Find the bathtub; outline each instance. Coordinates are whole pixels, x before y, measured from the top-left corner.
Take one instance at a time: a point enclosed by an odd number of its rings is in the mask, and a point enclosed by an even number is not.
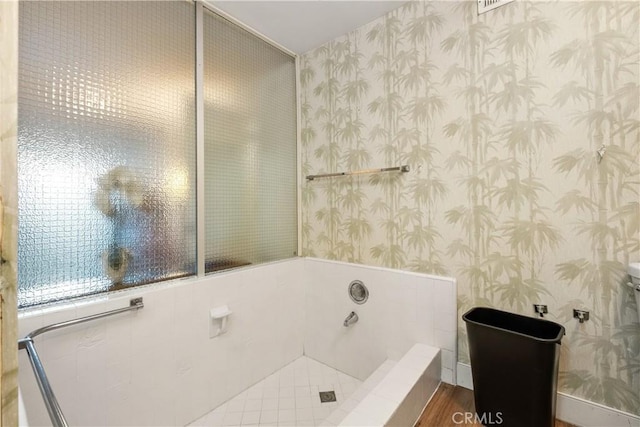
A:
[[[307,359],[307,365],[319,364],[335,371],[338,378],[351,378],[350,397],[316,412],[303,411],[307,419],[295,418],[264,423],[270,425],[403,425],[417,417],[440,380],[455,384],[456,336],[456,286],[455,279],[309,258],[293,259],[223,272],[202,278],[179,280],[43,308],[24,310],[19,313],[19,336],[44,325],[126,306],[132,297],[144,297],[144,309],[57,331],[36,338],[35,344],[69,425],[185,425],[195,423],[253,389],[283,369]],[[29,425],[49,425],[48,417],[24,351],[20,352],[19,380]],[[211,309],[226,306],[230,311],[225,333],[212,337]],[[369,289],[369,300],[361,306],[349,299],[347,286],[357,278]],[[359,322],[344,328],[343,320],[352,310],[358,314]]]
[[[386,360],[364,382],[305,356],[303,356],[191,423],[189,427],[213,427],[235,425],[258,425],[270,426],[277,425],[334,427],[339,426],[409,426],[414,424],[440,383],[440,353],[438,349],[422,344],[416,344],[398,361]],[[334,401],[323,402],[326,393],[333,393]]]

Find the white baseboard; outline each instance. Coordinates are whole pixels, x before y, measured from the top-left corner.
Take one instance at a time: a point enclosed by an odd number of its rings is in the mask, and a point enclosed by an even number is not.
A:
[[[457,365],[457,385],[468,389],[473,390],[473,386],[471,368],[469,364],[462,363],[458,362]]]
[[[556,417],[561,420],[582,427],[640,427],[640,417],[621,411],[563,393],[559,392],[557,399]],[[470,365],[462,363],[457,363],[457,385],[469,389],[473,389],[472,375]]]

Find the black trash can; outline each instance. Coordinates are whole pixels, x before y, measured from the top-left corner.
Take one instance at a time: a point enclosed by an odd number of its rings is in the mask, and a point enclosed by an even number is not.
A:
[[[487,426],[492,425],[523,427],[553,427],[555,420],[556,398],[560,343],[564,333],[564,327],[554,322],[520,315],[484,307],[476,307],[464,314],[463,319],[466,323],[473,380],[476,415],[478,421]]]

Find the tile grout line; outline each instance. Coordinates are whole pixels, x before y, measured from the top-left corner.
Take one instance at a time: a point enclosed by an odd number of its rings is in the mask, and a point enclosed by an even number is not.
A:
[[[223,425],[238,421],[242,425],[250,425],[242,421],[246,420],[253,425],[310,425],[314,426],[323,422],[333,410],[346,401],[362,382],[357,379],[308,357],[302,356],[244,391],[198,419],[191,425],[198,426],[211,420],[212,414],[216,413],[216,417],[221,419],[220,423],[213,422],[206,425]],[[336,394],[336,402],[326,403],[320,403],[318,392],[325,388],[334,390]],[[265,400],[277,400],[277,409],[267,409],[264,404]],[[265,389],[274,389],[278,389],[278,398],[271,398],[265,393]],[[255,407],[248,409],[248,401],[260,401],[260,410],[257,409],[258,404],[254,402]],[[351,391],[344,393],[343,388],[343,383],[349,383]],[[263,417],[265,412],[271,412],[272,417],[268,418]],[[286,421],[282,419],[282,411],[286,411]],[[283,408],[282,403],[287,398],[287,406]],[[287,396],[282,393],[283,389],[287,389]],[[318,378],[312,382],[318,384],[312,384],[311,377]],[[242,410],[234,410],[241,405]],[[251,413],[251,417],[244,415]],[[308,415],[299,415],[304,412]],[[277,387],[273,386],[277,381]]]

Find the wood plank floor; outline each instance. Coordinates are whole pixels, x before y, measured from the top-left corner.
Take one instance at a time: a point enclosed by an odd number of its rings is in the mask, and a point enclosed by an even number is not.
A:
[[[427,406],[425,410],[414,427],[458,427],[462,426],[467,427],[482,427],[481,423],[465,423],[462,415],[453,416],[456,413],[474,412],[475,408],[473,396],[473,392],[465,388],[442,383]],[[556,419],[555,427],[576,427],[572,425]]]

